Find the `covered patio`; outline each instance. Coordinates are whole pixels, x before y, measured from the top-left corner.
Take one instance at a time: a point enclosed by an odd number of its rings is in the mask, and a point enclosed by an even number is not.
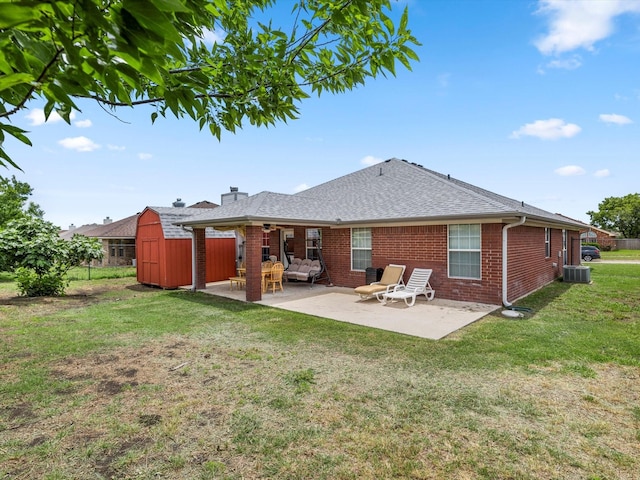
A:
[[[309,283],[285,283],[284,291],[268,292],[263,295],[261,300],[255,303],[373,328],[434,340],[440,339],[480,319],[498,308],[498,306],[472,302],[463,302],[436,298],[428,303],[422,296],[413,307],[408,307],[402,302],[383,305],[375,299],[361,300],[352,288],[336,287],[328,287],[324,285],[316,285],[311,288]],[[245,290],[231,289],[228,281],[208,283],[205,288],[198,290],[205,293],[245,301]]]

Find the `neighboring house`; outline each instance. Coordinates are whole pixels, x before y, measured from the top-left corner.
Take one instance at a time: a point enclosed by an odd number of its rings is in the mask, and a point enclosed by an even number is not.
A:
[[[614,248],[616,243],[617,234],[585,223],[560,214],[556,214],[566,219],[581,224],[580,233],[580,239],[583,244],[590,243],[597,243],[600,247],[604,248],[608,247],[610,249]]]
[[[391,159],[292,195],[264,192],[176,221],[176,224],[194,229],[194,245],[198,266],[206,259],[204,227],[234,229],[243,232],[247,278],[246,300],[253,301],[261,300],[260,263],[266,252],[283,259],[284,243],[298,257],[315,257],[320,246],[332,283],[337,286],[354,287],[364,284],[368,267],[379,268],[391,263],[406,265],[406,279],[416,266],[434,269],[430,282],[439,298],[507,305],[562,276],[564,264],[576,265],[580,263],[580,223],[483,189],[403,160]],[[195,288],[206,287],[204,271],[197,268]]]
[[[141,283],[170,289],[193,284],[192,231],[175,225],[175,223],[204,211],[213,211],[211,205],[218,206],[209,202],[200,202],[191,207],[146,207],[138,217],[137,226],[137,280]],[[207,227],[203,240],[206,238],[206,261],[197,266],[203,272],[206,283],[226,279],[236,274],[236,239],[233,231],[221,232]]]
[[[136,254],[135,244],[136,230],[137,214],[117,221],[113,221],[108,217],[105,218],[102,225],[94,224],[85,225],[75,228],[71,228],[61,234],[61,238],[69,240],[76,234],[81,234],[88,237],[99,239],[102,244],[104,255],[102,261],[94,261],[93,263],[97,265],[108,266],[123,266],[135,264]]]

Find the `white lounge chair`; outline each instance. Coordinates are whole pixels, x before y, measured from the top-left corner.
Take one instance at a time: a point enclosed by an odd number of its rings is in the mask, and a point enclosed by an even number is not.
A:
[[[429,280],[432,273],[432,269],[415,268],[412,273],[406,285],[399,285],[395,287],[389,292],[382,293],[382,303],[385,304],[389,301],[393,302],[403,300],[409,308],[414,305],[416,300],[417,295],[425,295],[428,302],[434,298],[435,292],[429,284]]]
[[[374,282],[370,284],[357,287],[354,291],[363,299],[367,299],[377,295],[378,300],[382,301],[382,297],[379,296],[380,294],[391,291],[396,285],[403,285],[403,276],[406,266],[402,265],[390,264],[385,269],[379,282]]]

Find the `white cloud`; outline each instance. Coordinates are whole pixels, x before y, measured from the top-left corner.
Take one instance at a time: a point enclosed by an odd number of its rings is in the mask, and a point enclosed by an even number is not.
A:
[[[560,167],[554,171],[557,175],[564,176],[575,176],[584,175],[586,172],[582,167],[574,165],[567,165],[569,166]]]
[[[111,144],[108,144],[107,147],[109,150],[114,151],[122,151],[126,149],[126,147],[124,146],[115,145]]]
[[[602,178],[610,176],[610,171],[607,169],[601,169],[603,170],[599,170],[594,173],[594,176],[598,178]]]
[[[222,43],[226,37],[226,33],[223,31],[218,32],[210,30],[205,30],[201,38],[207,44],[212,45],[218,43]]]
[[[294,192],[297,193],[305,190],[309,188],[309,187],[306,183],[302,183],[294,188]]]
[[[361,164],[369,166],[377,164],[382,162],[383,160],[379,158],[372,156],[367,156],[363,158],[360,161]]]
[[[138,153],[138,158],[141,160],[149,160],[152,158],[152,154],[146,153]]]
[[[630,124],[634,122],[629,118],[625,116],[616,114],[601,114],[599,117],[600,120],[606,123],[611,123],[620,125]]]
[[[563,138],[570,138],[576,135],[581,131],[581,127],[575,124],[567,123],[561,119],[552,118],[547,120],[538,120],[532,123],[526,124],[511,134],[510,138],[517,139],[523,136],[531,136],[539,138],[543,140],[555,140]]]
[[[38,126],[42,125],[46,123],[54,123],[59,122],[64,120],[56,111],[52,111],[48,119],[45,119],[44,109],[35,108],[30,110],[28,114],[24,117],[31,121],[30,126]],[[71,112],[70,117],[72,121],[75,117],[75,112]]]
[[[560,59],[553,60],[547,63],[544,67],[540,67],[538,70],[539,73],[543,74],[549,69],[553,69],[574,70],[579,68],[582,64],[582,60],[579,55],[575,55],[570,58]]]
[[[549,18],[549,32],[534,43],[540,52],[546,55],[557,54],[581,48],[592,51],[594,43],[611,35],[614,31],[613,20],[620,15],[640,12],[640,2],[632,0],[539,0],[538,14],[544,15]]]
[[[100,145],[96,144],[91,140],[83,136],[77,137],[70,137],[62,139],[58,143],[65,148],[78,151],[79,152],[89,152],[100,148]]]
[[[88,128],[92,126],[92,121],[88,119],[84,120],[80,120],[76,122],[74,122],[74,125],[79,128]]]

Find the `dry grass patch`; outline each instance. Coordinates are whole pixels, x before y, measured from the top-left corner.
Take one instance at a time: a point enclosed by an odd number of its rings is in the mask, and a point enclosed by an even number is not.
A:
[[[308,344],[297,349],[280,349],[239,328],[232,332],[213,331],[197,338],[176,336],[150,342],[137,349],[125,348],[81,358],[71,358],[51,366],[51,376],[67,385],[55,403],[42,408],[24,403],[10,412],[2,449],[12,448],[13,455],[6,456],[1,469],[17,478],[168,478],[620,478],[633,479],[638,468],[638,418],[630,406],[638,404],[638,368],[607,365],[593,366],[594,377],[569,376],[561,366],[526,372],[469,372],[419,371],[385,360],[373,360],[332,352]]]

